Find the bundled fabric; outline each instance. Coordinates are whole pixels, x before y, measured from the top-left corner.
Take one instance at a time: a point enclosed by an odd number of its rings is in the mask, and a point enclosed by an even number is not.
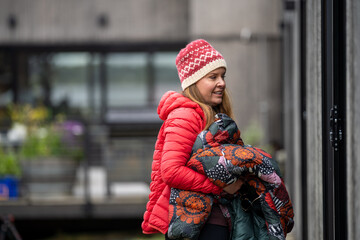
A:
[[[280,174],[278,166],[269,154],[258,148],[249,145],[245,145],[240,137],[240,132],[232,119],[224,114],[217,114],[215,122],[210,126],[209,130],[202,131],[197,137],[192,150],[192,156],[187,163],[187,166],[200,173],[205,175],[218,186],[223,187],[234,182],[240,177],[244,177],[246,182],[238,193],[230,200],[224,197],[172,188],[170,197],[169,214],[170,223],[168,233],[169,239],[197,239],[203,226],[210,215],[213,202],[217,201],[225,206],[229,210],[232,224],[232,239],[285,239],[287,233],[291,231],[294,225],[292,204]]]

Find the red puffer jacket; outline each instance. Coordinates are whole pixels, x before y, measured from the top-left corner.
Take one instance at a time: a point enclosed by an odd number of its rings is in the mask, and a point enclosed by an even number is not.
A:
[[[150,234],[160,232],[164,234],[168,231],[169,217],[168,213],[170,192],[171,187],[181,189],[207,193],[219,194],[223,189],[215,185],[205,176],[185,166],[190,156],[192,148],[197,136],[203,129],[206,123],[204,114],[200,106],[194,102],[180,94],[172,91],[165,93],[160,102],[158,108],[158,115],[164,122],[159,132],[156,143],[153,158],[150,189],[149,201],[147,204],[142,225],[143,233]]]

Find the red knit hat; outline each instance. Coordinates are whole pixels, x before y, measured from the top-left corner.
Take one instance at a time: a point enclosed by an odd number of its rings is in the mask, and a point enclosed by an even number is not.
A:
[[[198,39],[188,44],[185,48],[181,49],[176,59],[176,64],[181,84],[183,90],[191,85],[195,83],[207,74],[212,71],[220,67],[226,68],[226,63],[224,59],[220,53],[216,50],[206,41],[202,39]]]

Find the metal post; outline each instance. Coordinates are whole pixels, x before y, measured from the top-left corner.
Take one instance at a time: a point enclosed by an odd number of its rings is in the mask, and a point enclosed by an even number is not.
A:
[[[300,0],[299,5],[300,39],[300,66],[299,77],[300,81],[301,111],[301,148],[301,182],[302,190],[301,188],[302,196],[302,208],[301,212],[302,220],[302,240],[308,240],[308,226],[305,221],[308,217],[307,210],[308,210],[307,203],[308,196],[307,191],[307,147],[306,138],[307,140],[306,128],[307,123],[306,110],[307,107],[306,102],[306,67],[306,0]]]
[[[334,183],[333,179],[334,173],[334,163],[333,154],[329,140],[330,138],[330,122],[329,124],[330,111],[332,104],[332,86],[333,76],[332,72],[333,68],[333,33],[332,25],[333,15],[332,0],[323,0],[322,3],[322,105],[323,113],[322,111],[323,141],[323,189],[324,227],[324,240],[334,240],[334,230],[335,226],[334,221]]]
[[[346,146],[343,134],[345,133],[346,85],[345,87],[346,71],[346,16],[345,7],[346,1],[336,0],[322,0],[322,27],[323,31],[322,36],[323,89],[323,133],[323,148],[324,200],[324,239],[347,239],[347,234],[346,177]]]
[[[338,117],[335,135],[337,138],[337,146],[333,148],[334,154],[334,171],[335,205],[335,239],[347,239],[347,206],[346,167],[346,144],[344,135],[346,131],[345,117],[346,113],[346,32],[346,1],[340,0],[333,0],[333,58],[334,56],[333,63],[333,105],[338,106]]]

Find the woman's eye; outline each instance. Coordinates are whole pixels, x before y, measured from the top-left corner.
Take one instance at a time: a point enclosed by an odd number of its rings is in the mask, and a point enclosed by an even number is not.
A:
[[[222,79],[225,80],[226,76],[224,75],[222,75]]]

